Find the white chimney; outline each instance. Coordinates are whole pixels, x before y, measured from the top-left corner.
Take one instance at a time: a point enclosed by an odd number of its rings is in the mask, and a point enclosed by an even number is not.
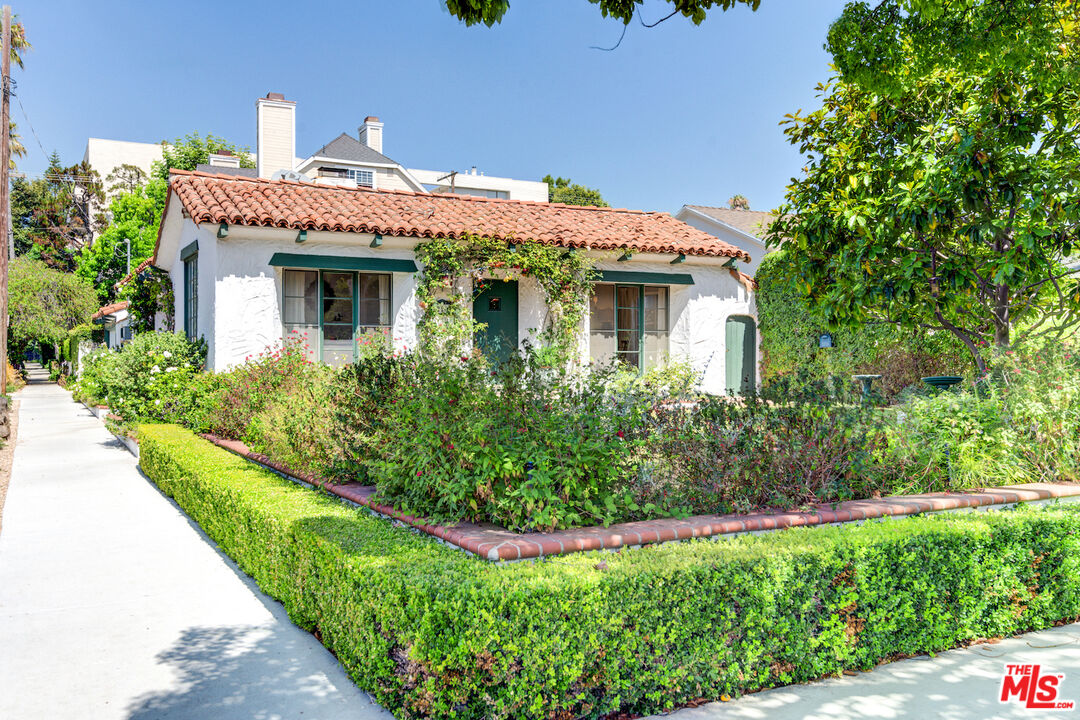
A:
[[[384,124],[380,122],[378,117],[372,116],[367,116],[358,130],[360,142],[381,154],[383,145],[383,130]]]
[[[270,178],[277,170],[292,170],[295,160],[295,102],[285,100],[283,94],[271,92],[263,98],[258,98],[256,102],[257,116],[257,150],[256,155],[257,175],[262,178]]]
[[[240,158],[228,151],[221,151],[223,152],[209,154],[208,159],[208,164],[213,167],[219,167],[240,168]]]

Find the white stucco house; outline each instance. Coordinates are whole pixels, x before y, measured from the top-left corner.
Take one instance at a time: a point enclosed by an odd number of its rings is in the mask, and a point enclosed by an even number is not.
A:
[[[758,359],[753,281],[733,265],[752,261],[748,253],[662,213],[587,207],[414,191],[338,187],[314,183],[203,173],[174,173],[152,264],[170,273],[174,289],[176,328],[207,341],[209,369],[224,370],[290,337],[306,337],[311,358],[336,365],[352,361],[358,339],[371,331],[388,334],[396,348],[414,348],[421,311],[415,293],[419,265],[413,248],[431,238],[474,234],[512,242],[535,241],[589,253],[601,272],[580,337],[582,358],[603,361],[615,358],[643,370],[676,359],[689,361],[703,374],[705,391],[745,390],[756,384]],[[539,286],[529,277],[517,281],[489,283],[474,301],[474,313],[492,332],[518,346],[542,329],[547,309]]]
[[[128,301],[121,301],[100,308],[92,317],[92,322],[103,327],[104,335],[103,344],[110,349],[117,349],[124,343],[130,340],[133,336],[132,321],[130,314]]]
[[[727,243],[746,251],[751,259],[742,263],[739,267],[753,278],[762,259],[770,251],[763,239],[769,226],[775,218],[771,213],[767,212],[697,205],[684,205],[675,213],[675,217],[685,223],[710,234]]]

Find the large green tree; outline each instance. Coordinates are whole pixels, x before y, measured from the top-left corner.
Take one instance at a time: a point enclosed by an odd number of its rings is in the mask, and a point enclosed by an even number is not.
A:
[[[548,186],[548,198],[549,202],[586,206],[609,207],[608,203],[604,200],[599,190],[574,183],[568,178],[554,177],[549,174],[542,179]]]
[[[95,287],[99,303],[103,305],[116,299],[115,284],[152,255],[167,193],[167,182],[155,177],[144,185],[136,185],[132,190],[118,193],[109,205],[110,223],[92,245],[83,248],[78,258],[76,273]]]
[[[490,26],[500,22],[509,8],[510,0],[444,0],[449,12],[469,25],[481,23]],[[741,5],[756,11],[761,0],[672,0],[669,4],[671,9],[669,17],[679,13],[698,25],[704,21],[708,12],[713,9],[726,10]],[[644,4],[644,0],[588,0],[598,6],[603,16],[615,18],[626,24],[630,23],[635,15]]]
[[[26,256],[13,258],[9,268],[9,326],[8,345],[9,357],[20,358],[34,343],[58,344],[66,338],[69,331],[78,325],[89,322],[91,316],[98,307],[94,291],[90,284],[74,275],[51,268],[41,261]]]
[[[197,132],[193,132],[183,137],[170,141],[162,141],[163,161],[153,163],[152,175],[164,180],[168,180],[168,170],[175,169],[194,171],[199,164],[208,164],[210,154],[215,153],[236,155],[242,168],[255,168],[250,149],[245,146],[239,146],[225,139],[209,134],[204,137]]]
[[[12,186],[12,217],[16,254],[27,254],[41,260],[51,267],[69,272],[74,269],[78,254],[105,225],[106,220],[100,210],[104,201],[103,186],[97,173],[84,162],[65,167],[54,151],[43,178],[36,180],[17,179]]]
[[[769,239],[790,249],[790,281],[800,287],[834,324],[879,322],[951,332],[968,348],[981,372],[987,369],[982,347],[999,347],[1047,331],[1058,332],[1080,320],[1080,291],[1065,262],[1080,244],[1080,91],[1074,2],[1038,2],[1022,6],[1000,0],[941,0],[930,14],[906,9],[913,4],[887,0],[873,7],[853,2],[829,34],[840,75],[819,87],[823,107],[811,113],[788,115],[785,132],[805,155],[804,175],[792,182]],[[1010,50],[989,58],[978,43],[1001,46],[1007,36]],[[1019,9],[1012,15],[997,12],[1007,6]]]

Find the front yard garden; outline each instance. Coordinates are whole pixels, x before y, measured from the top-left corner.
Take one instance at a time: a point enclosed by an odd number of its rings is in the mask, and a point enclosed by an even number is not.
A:
[[[225,373],[201,373],[198,348],[177,334],[142,334],[117,353],[92,354],[72,390],[85,402],[106,404],[128,424],[166,422],[236,440],[290,468],[338,482],[357,480],[375,486],[381,503],[439,522],[489,521],[515,531],[550,530],[657,517],[783,509],[881,496],[1077,478],[1080,458],[1080,359],[1066,347],[998,357],[995,374],[957,393],[911,387],[890,407],[865,400],[850,382],[787,377],[747,397],[713,397],[695,393],[693,371],[680,365],[640,376],[615,366],[575,370],[546,366],[534,352],[497,367],[477,353],[434,362],[416,353],[394,353],[375,341],[357,362],[338,370],[308,362],[299,343],[289,343]]]
[[[713,699],[836,674],[847,668],[870,669],[883,661],[1046,626],[1080,617],[1080,508],[1069,506],[913,518],[905,521],[787,531],[714,542],[675,543],[616,553],[577,554],[531,563],[494,564],[448,547],[288,481],[175,426],[145,425],[141,430],[141,467],[268,593],[281,601],[295,623],[316,633],[361,687],[401,718],[572,718],[661,711],[704,698]]]

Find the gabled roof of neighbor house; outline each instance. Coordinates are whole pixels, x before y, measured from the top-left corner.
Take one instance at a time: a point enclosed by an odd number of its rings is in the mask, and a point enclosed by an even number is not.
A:
[[[129,301],[122,301],[104,306],[92,315],[92,320],[97,320],[102,318],[128,309],[130,304]]]
[[[763,238],[769,226],[775,218],[774,214],[767,212],[695,205],[686,205],[685,207],[707,216],[712,219],[759,239]]]
[[[173,170],[165,217],[175,196],[194,223],[216,223],[338,232],[378,233],[383,235],[428,238],[461,238],[471,234],[514,242],[533,241],[565,247],[737,258],[749,262],[750,256],[743,250],[680,221],[666,213],[453,195],[336,187],[281,180],[250,179]]]
[[[351,162],[397,165],[395,161],[380,153],[346,133],[342,133],[338,137],[312,153],[310,157],[323,157],[331,159],[338,159]]]

